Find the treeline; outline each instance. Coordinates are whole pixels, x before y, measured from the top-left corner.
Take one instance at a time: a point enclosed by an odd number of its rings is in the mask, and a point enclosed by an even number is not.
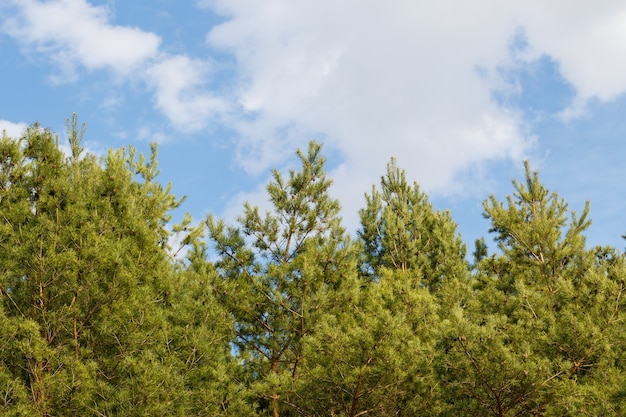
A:
[[[625,263],[620,252],[610,247],[585,247],[584,230],[590,226],[587,206],[579,214],[569,211],[566,202],[545,188],[527,163],[524,181],[513,183],[513,194],[502,202],[490,196],[483,205],[499,250],[491,255],[483,240],[477,241],[471,263],[450,213],[435,210],[417,184],[409,182],[392,159],[379,183],[365,197],[358,236],[351,236],[342,228],[338,202],[331,198],[320,145],[314,142],[298,153],[300,168],[284,174],[275,171],[266,191],[272,207],[266,212],[246,204],[237,224],[227,224],[211,215],[199,223],[186,216],[180,224],[172,224],[169,214],[181,204],[158,179],[157,148],[147,158],[131,148],[112,150],[103,158],[84,153],[80,143],[84,132],[74,116],[67,124],[71,155],[63,154],[54,133],[33,124],[20,139],[3,136],[0,142],[0,415],[13,416],[626,416]]]

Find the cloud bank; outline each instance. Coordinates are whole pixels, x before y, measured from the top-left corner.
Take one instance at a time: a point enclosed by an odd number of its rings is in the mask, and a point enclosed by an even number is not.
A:
[[[94,6],[85,0],[7,1],[9,12],[1,29],[17,40],[27,53],[35,53],[55,62],[69,82],[79,68],[110,71],[123,79],[141,80],[153,92],[154,106],[178,131],[197,132],[216,122],[233,131],[240,165],[254,175],[281,164],[311,138],[323,140],[330,152],[341,157],[333,174],[336,192],[349,212],[361,206],[362,196],[384,171],[385,163],[393,156],[428,192],[455,193],[479,186],[481,166],[490,161],[519,160],[531,152],[536,139],[520,111],[494,99],[494,92],[516,90],[505,74],[547,56],[556,63],[563,78],[575,90],[575,99],[561,113],[568,118],[582,114],[589,100],[611,101],[626,91],[626,5],[620,1],[579,2],[548,0],[544,2],[479,0],[473,2],[455,1],[399,0],[394,2],[331,0],[203,0],[196,3],[224,17],[223,23],[206,29],[207,53],[216,51],[233,59],[233,72],[218,92],[210,90],[216,79],[210,59],[165,53],[160,35],[113,23],[115,16],[104,6]]]
[[[238,121],[241,148],[249,151],[240,153],[241,163],[252,172],[281,161],[284,148],[292,149],[318,134],[345,158],[333,175],[344,206],[351,212],[362,205],[362,195],[384,170],[384,165],[391,156],[429,191],[453,194],[474,185],[480,178],[469,174],[486,161],[519,160],[531,152],[536,139],[518,110],[494,101],[494,91],[514,90],[517,86],[508,84],[506,73],[547,55],[558,64],[563,78],[575,88],[576,98],[563,114],[579,114],[589,99],[610,100],[626,91],[626,43],[626,6],[618,1],[603,1],[597,4],[560,1],[532,2],[501,2],[493,0],[432,2],[423,0],[385,2],[365,1],[356,3],[348,1],[216,0],[203,3],[227,17],[227,21],[211,30],[206,38],[211,46],[235,55],[240,82],[234,98],[247,117]],[[515,45],[522,38],[524,46]]]

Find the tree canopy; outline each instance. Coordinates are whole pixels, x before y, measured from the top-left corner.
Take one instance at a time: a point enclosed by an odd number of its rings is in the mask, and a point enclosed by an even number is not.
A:
[[[354,237],[343,228],[339,202],[331,196],[322,143],[314,142],[296,154],[300,166],[284,174],[275,169],[265,190],[270,204],[266,211],[247,203],[234,225],[211,214],[199,222],[187,214],[175,225],[171,215],[185,203],[159,181],[157,145],[145,156],[132,147],[112,149],[102,157],[86,152],[81,143],[86,130],[74,114],[67,122],[69,149],[65,154],[56,134],[34,123],[18,139],[2,135],[0,149],[0,415],[159,416],[495,416],[621,416],[626,412],[624,298],[626,267],[621,251],[609,246],[587,247],[584,234],[591,223],[588,204],[578,213],[544,184],[526,161],[523,180],[514,180],[512,194],[503,201],[488,196],[483,206],[497,250],[491,253],[485,239],[478,240],[471,265],[451,212],[436,210],[425,194],[392,159],[379,183],[364,198],[360,226]]]

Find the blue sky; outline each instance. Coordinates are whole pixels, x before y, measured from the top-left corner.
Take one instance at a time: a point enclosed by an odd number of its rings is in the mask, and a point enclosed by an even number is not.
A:
[[[625,248],[621,235],[626,231],[626,5],[621,1],[579,2],[548,0],[542,2],[482,0],[472,2],[411,0],[390,2],[337,0],[204,0],[177,2],[162,0],[107,1],[99,0],[0,0],[0,127],[14,137],[35,120],[63,135],[65,119],[75,111],[88,126],[85,144],[90,151],[102,154],[109,148],[132,145],[146,152],[151,141],[160,142],[161,182],[172,182],[174,193],[188,196],[182,208],[199,220],[209,212],[233,220],[246,200],[266,207],[264,188],[272,168],[286,169],[294,164],[294,151],[313,138],[324,142],[334,194],[342,201],[344,222],[353,232],[358,226],[357,210],[364,205],[363,194],[379,181],[391,156],[428,194],[438,209],[450,209],[470,250],[474,239],[488,235],[489,223],[482,218],[482,201],[491,193],[502,199],[512,192],[511,179],[522,177],[522,160],[529,159],[547,186],[565,198],[573,210],[581,210],[590,199],[593,224],[587,235],[589,245],[604,244]]]

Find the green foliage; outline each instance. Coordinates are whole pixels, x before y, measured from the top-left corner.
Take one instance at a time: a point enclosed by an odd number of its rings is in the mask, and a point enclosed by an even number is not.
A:
[[[529,163],[525,161],[526,179],[525,184],[513,182],[516,191],[513,197],[508,196],[506,208],[492,196],[484,203],[485,216],[492,221],[491,232],[497,233],[495,238],[510,268],[515,268],[514,272],[528,268],[538,274],[531,279],[543,280],[555,277],[573,264],[583,262],[581,257],[584,252],[585,242],[582,234],[592,223],[587,218],[589,210],[589,203],[586,204],[581,216],[577,216],[575,212],[571,212],[571,221],[567,226],[567,203],[555,193],[551,193],[539,182],[538,173],[530,171]]]
[[[421,191],[417,183],[410,186],[406,179],[404,171],[400,170],[393,159],[387,166],[387,174],[381,178],[381,191],[373,186],[371,195],[366,195],[366,207],[360,211],[361,225],[359,235],[364,246],[364,255],[361,269],[364,274],[372,279],[376,279],[380,274],[381,268],[386,268],[413,272],[415,276],[421,276],[421,284],[433,291],[439,290],[445,280],[465,278],[468,267],[464,260],[465,254],[465,247],[456,231],[456,226],[448,212],[434,211],[425,193]]]
[[[68,125],[72,156],[64,157],[52,132],[33,125],[18,141],[3,136],[0,146],[2,183],[0,214],[2,234],[0,241],[0,292],[9,338],[5,351],[11,353],[2,374],[11,395],[41,415],[185,415],[187,374],[178,368],[177,356],[170,351],[167,335],[178,330],[168,318],[171,297],[177,296],[173,269],[166,251],[168,213],[181,203],[156,181],[156,146],[148,162],[133,149],[111,151],[101,164],[93,155],[81,156],[80,140],[84,132],[76,130],[76,117]],[[222,346],[218,350],[226,358],[225,343],[221,335]],[[23,335],[27,328],[30,336]]]
[[[19,376],[26,370],[27,360],[39,361],[47,354],[44,341],[40,337],[37,324],[31,321],[15,319],[5,315],[4,308],[0,305],[0,333],[3,337],[0,341],[0,411],[2,415],[14,416],[27,415],[36,415],[37,411],[30,400],[28,387]]]
[[[621,380],[617,376],[623,371],[618,359],[623,352],[622,335],[619,324],[623,322],[624,259],[609,249],[586,250],[582,233],[589,225],[587,204],[580,218],[571,213],[571,222],[567,225],[567,204],[554,193],[549,193],[526,163],[526,184],[514,183],[516,193],[507,199],[507,207],[492,197],[485,202],[485,214],[490,220],[502,255],[486,257],[482,253],[476,265],[475,296],[464,310],[458,310],[444,326],[439,362],[439,373],[446,382],[446,397],[451,399],[451,409],[458,413],[467,410],[480,415],[618,415],[622,405],[620,385],[606,382]]]
[[[195,415],[228,416],[233,415],[254,416],[254,402],[245,394],[240,371],[230,353],[230,342],[234,336],[232,319],[216,298],[213,283],[218,279],[215,269],[206,260],[203,253],[199,253],[205,246],[200,240],[202,227],[196,227],[189,231],[187,238],[193,246],[187,256],[187,262],[178,264],[176,268],[177,278],[168,301],[168,317],[172,325],[165,336],[167,341],[167,351],[176,358],[171,372],[181,372],[186,382],[186,401],[184,407],[177,407],[181,414],[186,416]]]
[[[215,264],[221,279],[219,286],[224,304],[235,320],[236,352],[245,366],[251,382],[250,388],[257,394],[262,407],[267,404],[273,415],[278,415],[280,409],[292,407],[287,401],[292,381],[299,376],[299,367],[303,358],[301,339],[311,331],[319,313],[329,307],[328,295],[350,269],[352,250],[340,223],[338,202],[328,196],[331,181],[326,178],[320,144],[311,141],[307,154],[297,151],[302,166],[300,171],[291,170],[286,181],[277,170],[267,188],[272,210],[261,215],[258,208],[245,204],[244,215],[239,218],[240,227],[228,226],[210,216],[206,222],[219,257]]]
[[[436,415],[438,410],[438,392],[431,363],[434,357],[435,331],[438,320],[437,304],[426,288],[414,288],[414,280],[406,279],[406,274],[386,271],[379,281],[364,288],[352,286],[343,288],[342,303],[344,308],[328,313],[318,322],[315,331],[304,340],[304,374],[300,382],[298,403],[301,408],[301,415],[314,416],[332,415],[351,416],[369,415],[376,416],[401,415]]]
[[[417,184],[410,184],[392,159],[379,187],[367,196],[357,240],[351,240],[341,225],[338,202],[331,197],[320,144],[311,141],[307,152],[297,151],[300,167],[284,177],[277,170],[266,188],[271,206],[266,212],[247,204],[236,226],[210,216],[198,224],[187,213],[178,224],[171,224],[171,212],[183,203],[158,181],[157,147],[153,144],[147,157],[132,148],[112,150],[102,159],[85,152],[81,144],[86,131],[75,115],[67,121],[70,156],[61,151],[55,134],[34,124],[18,140],[2,135],[0,147],[0,415],[160,416],[478,416],[618,416],[626,414],[625,321],[626,258],[612,247],[586,248],[584,233],[590,225],[588,203],[578,217],[557,194],[549,191],[525,162],[525,181],[513,181],[514,191],[503,203],[490,196],[483,205],[499,252],[490,254],[484,238],[476,240],[471,267],[465,259],[465,247],[448,212],[435,211]]]

